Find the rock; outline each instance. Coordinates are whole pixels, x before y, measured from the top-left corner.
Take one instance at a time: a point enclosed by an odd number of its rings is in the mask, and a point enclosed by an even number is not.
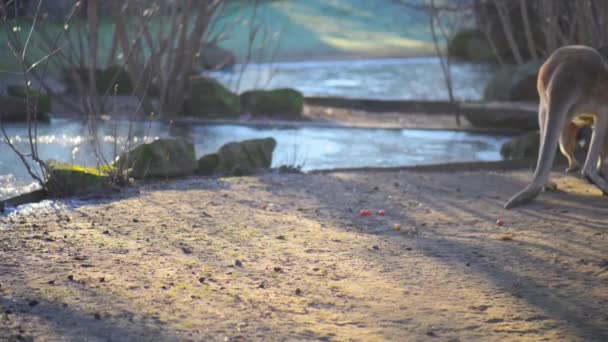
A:
[[[272,138],[255,139],[238,142],[233,142],[222,146],[218,152],[219,162],[217,171],[227,175],[242,175],[251,174],[259,170],[269,168],[272,161],[272,154],[276,145],[276,140]]]
[[[235,55],[231,52],[216,45],[205,45],[202,50],[200,56],[201,64],[205,70],[213,70],[232,69],[236,63],[236,59]]]
[[[23,99],[27,99],[36,105],[36,112],[39,114],[49,113],[52,109],[50,96],[46,93],[35,90],[30,87],[30,88],[14,85],[10,85],[6,87],[7,95]]]
[[[516,130],[538,130],[538,104],[516,103],[507,103],[509,102],[497,103],[490,102],[488,103],[461,103],[460,108],[461,112],[467,120],[475,127],[503,130],[509,129]]]
[[[536,86],[537,82],[537,77],[539,69],[543,62],[539,60],[533,61],[517,66],[505,68],[497,73],[489,82],[484,91],[484,101],[504,101],[527,102],[538,102],[539,100]]]
[[[27,84],[29,84],[29,90],[43,91],[45,93],[49,92],[56,95],[60,95],[66,93],[67,87],[63,83],[51,76],[45,75],[40,81],[36,78],[30,78],[24,79],[22,75],[4,74],[0,80],[0,95],[8,95],[8,92],[6,88],[12,86],[25,89]]]
[[[202,157],[198,160],[198,165],[197,174],[204,175],[210,175],[214,173],[217,169],[219,164],[219,157],[217,153],[212,153],[214,154],[209,154]]]
[[[540,135],[538,131],[534,132],[530,132],[520,136],[514,138],[507,142],[502,145],[500,152],[503,157],[507,159],[533,158],[537,157],[539,150]]]
[[[45,181],[50,194],[56,196],[69,196],[105,190],[109,189],[110,177],[108,176],[109,168],[105,170],[91,167],[85,167],[78,165],[49,160],[46,163],[50,170],[50,172]]]
[[[24,122],[28,121],[28,107],[27,100],[21,97],[9,96],[0,96],[0,120],[4,122]],[[36,107],[38,113],[32,113],[31,118],[33,121],[34,117],[39,121],[49,122],[49,116],[42,112],[39,112],[45,107],[44,100],[41,106],[40,102]]]
[[[115,65],[104,69],[98,69],[95,71],[97,94],[105,94],[106,91],[113,95],[131,95],[133,92],[133,86],[127,72],[120,66]],[[70,75],[72,71],[68,69],[64,71],[65,77],[65,81],[70,91],[75,92],[79,86],[74,79],[74,75]],[[77,68],[76,72],[84,86],[88,88],[89,69],[85,67],[86,68]]]
[[[482,61],[491,60],[496,57],[488,41],[486,36],[482,31],[474,29],[467,29],[457,32],[456,34],[449,43],[448,48],[448,52],[451,57],[454,57],[472,61]]]
[[[190,116],[209,118],[238,118],[241,112],[240,98],[217,81],[210,78],[197,76],[191,78],[190,90],[184,102],[184,114]]]
[[[197,161],[195,157],[195,150],[193,144],[181,139],[160,139],[149,143],[138,145],[130,151],[122,155],[115,161],[114,166],[120,169],[128,169],[131,176],[137,179],[143,179],[149,177],[175,177],[191,175],[197,170]]]
[[[48,193],[43,189],[39,189],[31,192],[18,195],[5,200],[0,202],[0,214],[4,209],[7,204],[14,207],[21,205],[31,203],[36,203],[48,198]]]
[[[133,92],[133,86],[128,74],[122,67],[115,65],[103,70],[97,70],[97,80],[96,84],[98,93],[104,94],[109,89],[110,94],[117,95],[131,95]],[[114,76],[116,78],[113,83]]]
[[[240,97],[242,109],[254,115],[266,115],[281,118],[289,118],[296,119],[301,118],[302,111],[304,100],[303,95],[298,91],[288,88],[269,90],[256,90],[244,92]]]

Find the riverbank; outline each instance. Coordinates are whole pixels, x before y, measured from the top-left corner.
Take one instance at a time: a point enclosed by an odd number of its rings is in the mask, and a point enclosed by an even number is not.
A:
[[[598,190],[580,180],[555,173],[559,192],[543,193],[535,203],[509,212],[501,208],[505,200],[531,178],[528,171],[394,172],[342,172],[319,175],[293,174],[266,174],[252,177],[215,179],[193,178],[149,184],[94,202],[57,202],[45,209],[18,212],[0,219],[0,244],[0,336],[21,339],[73,340],[78,339],[128,341],[222,340],[427,340],[434,337],[447,340],[573,340],[598,341],[607,339],[608,267],[605,222],[608,207]],[[359,209],[386,210],[386,216],[359,217]]]

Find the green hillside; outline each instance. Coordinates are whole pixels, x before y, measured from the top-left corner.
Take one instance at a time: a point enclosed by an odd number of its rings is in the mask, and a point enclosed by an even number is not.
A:
[[[287,0],[285,1],[268,1],[255,8],[245,2],[235,1],[229,3],[216,22],[212,35],[222,31],[221,46],[235,53],[240,61],[245,61],[250,54],[252,61],[268,61],[362,57],[385,57],[429,55],[434,51],[429,34],[427,17],[423,13],[405,9],[389,0]],[[20,70],[17,61],[8,47],[5,31],[8,27],[0,24],[0,71]],[[109,18],[100,20],[99,52],[101,61],[106,61],[112,38],[112,25]],[[43,57],[45,53],[39,49],[40,41],[34,37],[28,51],[31,62]],[[44,29],[50,37],[63,28],[63,23],[46,22]],[[16,26],[25,41],[32,20],[22,19]],[[258,38],[250,51],[249,37],[252,27],[259,27]],[[52,74],[58,70],[49,70]]]
[[[428,28],[428,20],[424,13],[407,10],[390,0],[307,0],[305,1],[274,1],[263,4],[256,11],[257,20],[274,38],[269,41],[276,50],[276,60],[319,58],[337,58],[353,56],[367,56],[372,57],[428,55],[434,53]],[[254,12],[252,8],[245,8],[241,6],[225,20],[249,20],[231,30],[230,40],[223,41],[221,45],[235,52],[240,57],[246,56],[249,26]]]

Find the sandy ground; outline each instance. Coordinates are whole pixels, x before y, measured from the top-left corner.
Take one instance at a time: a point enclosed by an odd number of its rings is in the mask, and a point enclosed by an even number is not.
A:
[[[607,341],[608,332],[608,201],[594,188],[579,179],[555,173],[559,191],[542,194],[533,204],[509,212],[501,208],[504,201],[530,179],[530,171],[396,172],[347,172],[323,174],[269,174],[240,178],[190,178],[143,185],[95,203],[59,202],[45,210],[20,211],[0,219],[0,341],[255,341],[282,340],[367,341]],[[358,210],[363,208],[386,211],[386,216],[359,217]]]

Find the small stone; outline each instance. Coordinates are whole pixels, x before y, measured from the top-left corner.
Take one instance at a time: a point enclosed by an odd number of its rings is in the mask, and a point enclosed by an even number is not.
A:
[[[504,241],[512,241],[513,239],[513,235],[511,234],[506,234],[502,235],[500,239]]]
[[[393,227],[394,230],[399,231],[400,231],[402,227],[401,224],[394,224]]]
[[[380,249],[379,246],[375,245],[371,247],[375,250],[379,250]]]
[[[39,303],[39,301],[35,300],[30,300],[28,303],[28,305],[34,307],[32,306],[37,306]]]
[[[203,284],[205,281],[205,277],[201,277],[198,279],[199,283]]]
[[[297,295],[301,295],[302,293],[301,289],[297,288],[295,291],[296,296]]]
[[[281,272],[282,272],[282,268],[280,267],[275,267],[273,268],[274,272],[278,272],[276,273]]]
[[[234,264],[236,267],[242,267],[243,265],[241,261],[237,259]]]

